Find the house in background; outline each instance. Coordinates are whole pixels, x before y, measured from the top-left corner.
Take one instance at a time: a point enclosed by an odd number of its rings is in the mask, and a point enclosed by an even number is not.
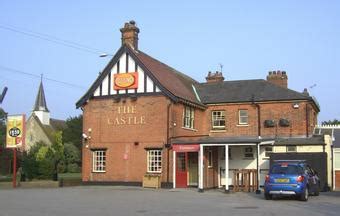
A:
[[[331,148],[332,151],[330,155],[331,155],[331,166],[329,166],[330,173],[332,174],[332,189],[335,190],[340,190],[340,125],[317,125],[314,131],[314,134],[319,135],[327,136],[329,137],[329,141]]]
[[[139,29],[134,21],[130,21],[121,28],[122,38],[122,45],[99,76],[75,105],[83,110],[83,129],[84,137],[82,169],[82,181],[87,184],[106,184],[141,185],[147,177],[157,177],[162,186],[178,188],[197,187],[199,191],[210,188],[223,188],[228,191],[231,185],[235,187],[240,183],[235,174],[240,170],[252,172],[249,183],[257,187],[263,183],[264,177],[269,168],[270,155],[274,153],[294,153],[314,151],[318,153],[324,153],[327,146],[323,137],[314,137],[313,132],[320,109],[315,99],[306,92],[298,92],[288,88],[288,74],[283,71],[270,71],[266,79],[230,81],[225,81],[221,72],[209,72],[204,83],[199,82],[141,51],[138,46]]]
[[[47,106],[43,85],[42,80],[40,83],[33,110],[26,122],[26,135],[24,151],[29,151],[36,143],[41,142],[46,143],[44,144],[50,145],[54,142],[53,133],[62,130],[66,127],[65,121],[56,119],[50,118],[50,112]]]

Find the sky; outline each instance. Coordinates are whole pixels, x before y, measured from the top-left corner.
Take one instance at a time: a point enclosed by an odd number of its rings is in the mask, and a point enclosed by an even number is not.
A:
[[[6,86],[8,90],[1,107],[9,114],[31,114],[42,75],[47,103],[52,118],[65,119],[81,114],[81,110],[77,109],[75,104],[91,85],[109,61],[111,57],[99,58],[100,53],[114,54],[121,47],[121,34],[119,30],[128,21],[135,20],[140,29],[138,49],[203,83],[208,71],[218,71],[223,64],[222,72],[226,80],[265,79],[269,71],[282,70],[288,73],[288,88],[301,92],[306,87],[310,94],[316,97],[321,108],[318,118],[318,122],[334,119],[340,119],[340,111],[339,106],[340,94],[336,93],[340,76],[340,1],[332,0],[297,0],[274,1],[254,0],[217,1],[182,0],[162,1],[157,0],[141,1],[122,0],[78,1],[60,0],[56,1],[36,0],[27,1],[11,0],[0,0],[0,92]]]

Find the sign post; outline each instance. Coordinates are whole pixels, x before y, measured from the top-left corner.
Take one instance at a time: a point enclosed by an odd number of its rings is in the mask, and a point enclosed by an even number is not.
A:
[[[16,177],[17,169],[16,171],[17,163],[17,148],[20,147],[24,146],[25,140],[25,115],[12,115],[7,117],[7,121],[6,140],[6,148],[13,148],[13,188],[17,187],[16,186],[16,181],[17,175]]]

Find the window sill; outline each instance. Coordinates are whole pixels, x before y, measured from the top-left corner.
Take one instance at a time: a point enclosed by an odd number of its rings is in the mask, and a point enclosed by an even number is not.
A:
[[[199,130],[196,129],[184,127],[181,128],[183,129],[197,132]]]
[[[240,127],[248,127],[250,125],[248,124],[238,124],[235,126]]]
[[[106,173],[106,171],[92,171],[92,173]]]
[[[222,133],[227,131],[225,129],[221,130],[217,129],[213,129],[209,131],[212,133]]]

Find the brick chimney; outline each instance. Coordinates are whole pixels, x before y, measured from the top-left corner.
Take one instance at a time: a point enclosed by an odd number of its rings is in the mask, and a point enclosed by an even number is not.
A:
[[[269,74],[267,76],[267,81],[279,86],[283,87],[284,88],[288,88],[288,77],[285,71],[281,71],[277,70],[279,71],[269,71]]]
[[[222,72],[215,71],[217,72],[213,73],[210,71],[209,70],[208,76],[206,78],[207,83],[218,82],[220,82],[224,81],[224,76],[223,78]]]
[[[121,41],[122,39],[122,45],[126,44],[127,45],[136,50],[138,50],[138,37],[139,29],[136,25],[135,21],[131,20],[131,21],[125,23],[123,28],[120,29],[122,36]]]

